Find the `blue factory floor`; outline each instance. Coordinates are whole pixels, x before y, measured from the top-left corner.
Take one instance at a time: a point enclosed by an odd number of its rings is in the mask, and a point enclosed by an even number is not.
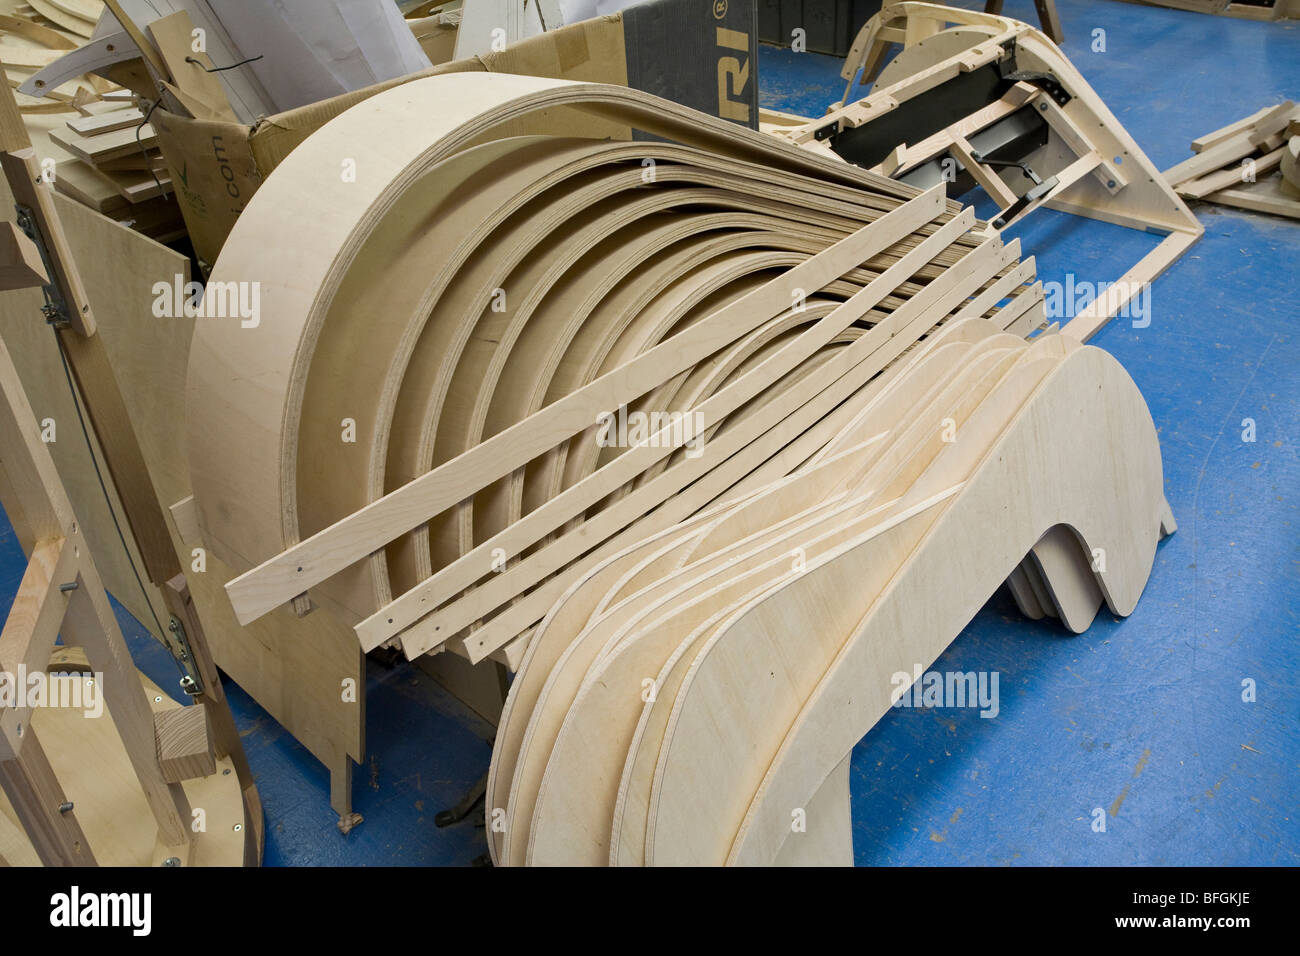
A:
[[[1123,621],[1103,612],[1088,633],[1072,637],[1056,623],[1026,621],[1004,591],[995,595],[933,669],[999,672],[1000,705],[996,719],[982,719],[976,709],[898,709],[887,715],[853,752],[852,781],[855,856],[858,864],[1298,864],[1300,856],[1300,340],[1293,328],[1300,297],[1300,224],[1213,206],[1198,207],[1206,236],[1153,284],[1149,327],[1115,319],[1092,340],[1116,356],[1140,385],[1160,433],[1168,498],[1180,530],[1160,546],[1150,581],[1136,612]],[[325,769],[235,685],[227,686],[266,810],[266,865],[465,864],[484,850],[483,829],[470,821],[437,830],[432,816],[456,801],[487,767],[489,730],[419,670],[369,665],[368,757],[355,775],[354,802],[366,821],[345,837],[335,829]],[[1253,23],[1112,1],[1058,0],[1067,54],[1160,169],[1187,157],[1190,139],[1285,98],[1300,99],[1300,22]],[[1114,280],[1158,241],[1142,233],[1041,210],[1015,230],[1044,281]],[[764,47],[760,50],[761,101],[766,106],[815,116],[844,92],[837,59]],[[163,650],[129,617],[119,612],[139,666],[163,685],[175,686],[175,670]],[[0,531],[0,595],[15,594],[24,561],[7,523]],[[1035,22],[1031,0],[1009,0],[1006,14]],[[1106,53],[1090,49],[1097,28],[1106,32]],[[1243,441],[1244,419],[1254,420],[1255,441]],[[1245,681],[1253,681],[1255,700],[1242,700]]]

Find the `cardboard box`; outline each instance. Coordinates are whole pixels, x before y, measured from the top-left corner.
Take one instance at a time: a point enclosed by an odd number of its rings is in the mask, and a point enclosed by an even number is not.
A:
[[[757,69],[754,0],[652,0],[616,14],[569,25],[479,57],[439,64],[418,73],[262,119],[253,126],[193,119],[156,109],[151,119],[196,253],[205,270],[214,262],[236,219],[265,177],[312,132],[348,108],[381,91],[423,77],[453,72],[486,71],[606,83],[636,88],[752,128],[758,128]],[[634,135],[629,128],[570,111],[554,111],[540,120],[546,128],[517,131],[627,140]]]

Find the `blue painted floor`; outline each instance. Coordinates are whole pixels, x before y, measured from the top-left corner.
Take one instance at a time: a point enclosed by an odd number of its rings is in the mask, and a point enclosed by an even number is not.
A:
[[[1149,328],[1114,320],[1092,341],[1117,356],[1141,386],[1160,431],[1167,493],[1181,529],[1161,545],[1149,585],[1135,614],[1121,622],[1104,613],[1084,636],[1022,618],[1004,591],[991,600],[933,669],[999,672],[1000,711],[985,720],[973,709],[900,709],[889,714],[854,750],[852,780],[856,859],[859,864],[1300,864],[1300,513],[1300,343],[1294,327],[1300,295],[1300,224],[1202,205],[1206,237],[1154,284]],[[237,687],[227,685],[267,812],[266,864],[465,864],[484,850],[483,829],[469,821],[442,831],[433,827],[432,814],[455,801],[487,767],[490,731],[416,669],[371,664],[368,681],[369,759],[356,773],[355,806],[367,821],[346,837],[336,832],[325,770]],[[1160,169],[1185,158],[1191,138],[1286,98],[1300,99],[1300,23],[1255,23],[1114,2],[1059,0],[1067,53]],[[1017,231],[1044,280],[1113,280],[1156,243],[1144,234],[1042,210]],[[762,47],[760,62],[762,105],[815,116],[842,94],[838,59]],[[175,671],[165,652],[119,610],[138,664],[158,682],[174,687]],[[22,555],[7,526],[0,528],[0,593],[11,599],[21,576]],[[1030,0],[1010,0],[1005,12],[1033,22]],[[1090,51],[1094,29],[1106,30],[1106,53]],[[1241,440],[1247,418],[1255,422],[1255,442]],[[1242,701],[1246,680],[1255,682],[1256,700]],[[1094,832],[1099,807],[1107,828]]]

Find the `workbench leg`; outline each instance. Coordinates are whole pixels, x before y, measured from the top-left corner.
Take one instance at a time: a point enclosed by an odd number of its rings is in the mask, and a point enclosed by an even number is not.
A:
[[[1037,10],[1042,30],[1051,40],[1059,46],[1064,39],[1059,17],[1055,4],[1055,0],[1035,0],[1035,6]]]

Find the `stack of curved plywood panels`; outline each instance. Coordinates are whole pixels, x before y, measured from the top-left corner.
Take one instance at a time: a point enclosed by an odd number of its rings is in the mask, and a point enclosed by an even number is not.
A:
[[[1041,293],[1028,262],[935,190],[924,193],[629,89],[506,75],[457,74],[413,82],[371,98],[323,127],[285,161],[245,210],[210,278],[209,297],[249,284],[258,290],[260,322],[217,317],[199,323],[190,354],[188,413],[195,498],[207,544],[235,568],[255,568],[227,588],[245,622],[306,593],[357,623],[363,648],[399,641],[409,656],[451,645],[478,661],[526,636],[582,565],[626,538],[668,526],[727,491],[784,475],[824,444],[867,387],[904,351],[955,312],[993,315],[1022,333],[1041,323]],[[564,139],[542,134],[558,109],[618,120],[661,138],[643,143]],[[676,423],[676,431],[610,448],[601,423],[624,406],[623,418]]]
[[[934,189],[925,193],[627,89],[493,74],[461,74],[416,81],[369,99],[326,125],[276,169],[237,222],[206,293],[229,296],[255,282],[261,316],[200,321],[190,355],[188,412],[194,492],[207,544],[242,574],[226,586],[237,615],[247,622],[291,601],[304,614],[311,598],[354,622],[363,649],[396,643],[410,656],[452,647],[476,661],[501,652],[517,671],[494,750],[487,800],[493,856],[501,863],[828,863],[850,859],[847,754],[889,704],[889,675],[932,662],[1004,579],[1027,614],[1086,629],[1102,602],[1126,615],[1143,587],[1160,531],[1174,527],[1162,496],[1158,443],[1140,394],[1111,358],[1051,330],[1025,342],[1044,319],[1032,262]],[[557,109],[618,120],[659,138],[624,143],[545,135]],[[792,812],[808,824],[790,839]]]
[[[721,504],[610,556],[576,581],[537,629],[512,687],[497,737],[488,784],[488,806],[501,809],[489,839],[497,863],[552,865],[851,864],[847,768],[851,748],[890,707],[897,673],[918,673],[938,656],[1004,579],[1029,555],[1047,605],[1076,629],[1087,628],[1103,600],[1117,614],[1130,614],[1144,586],[1161,531],[1172,531],[1154,426],[1135,385],[1108,354],[1053,332],[1026,342],[977,317],[949,324],[925,342],[820,453],[791,476]]]

